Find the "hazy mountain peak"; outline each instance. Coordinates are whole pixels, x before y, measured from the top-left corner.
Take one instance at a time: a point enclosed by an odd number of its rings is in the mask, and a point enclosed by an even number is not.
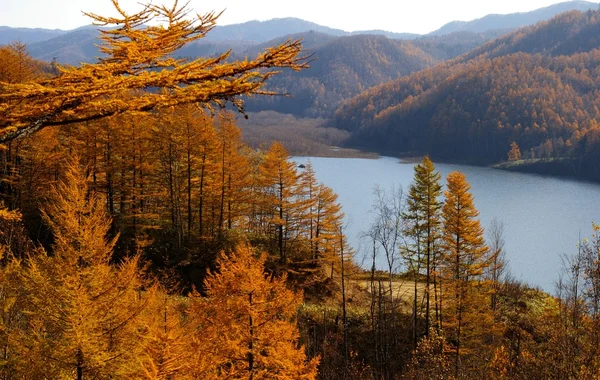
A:
[[[594,10],[598,9],[598,3],[579,0],[574,0],[555,4],[528,12],[524,12],[508,14],[492,14],[470,21],[453,21],[446,24],[439,29],[429,34],[432,35],[442,35],[460,31],[469,31],[477,33],[500,29],[508,30],[535,24],[541,21],[547,20],[561,13],[574,10],[581,11]]]

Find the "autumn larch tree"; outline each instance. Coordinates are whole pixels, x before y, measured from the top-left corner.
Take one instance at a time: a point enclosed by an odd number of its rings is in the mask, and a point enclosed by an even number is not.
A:
[[[28,170],[33,160],[28,160],[32,156],[28,154],[32,145],[34,150],[41,145],[47,148],[48,142],[52,140],[51,136],[45,135],[43,141],[14,141],[4,145],[0,151],[0,174],[3,178],[0,182],[0,194],[8,207],[24,209],[28,206],[25,202],[31,199],[25,197],[28,190],[25,186],[33,180],[33,174],[40,175],[43,171],[37,167],[35,171]],[[42,63],[35,60],[30,57],[24,44],[17,42],[0,47],[0,83],[23,84],[41,79],[44,75],[42,68]]]
[[[483,235],[484,231],[480,224],[478,217],[479,213],[473,203],[473,198],[470,192],[470,185],[462,172],[451,172],[447,178],[447,189],[444,193],[445,201],[442,211],[443,224],[442,245],[444,251],[443,258],[443,267],[445,287],[444,300],[444,314],[445,328],[450,334],[450,341],[455,345],[455,375],[458,376],[460,366],[461,350],[465,344],[465,335],[469,332],[466,325],[473,324],[473,318],[483,318],[483,315],[476,315],[475,304],[473,300],[475,280],[482,275],[487,264],[485,257],[488,250]]]
[[[318,216],[317,208],[318,202],[319,184],[317,180],[315,172],[310,161],[305,166],[299,177],[299,183],[301,191],[301,198],[305,204],[304,208],[305,214],[303,215],[304,223],[302,230],[309,241],[309,251],[312,256],[313,260],[317,260],[318,250],[318,245],[315,240],[317,232],[318,220]]]
[[[234,124],[233,116],[229,113],[222,113],[219,118],[219,122],[216,129],[217,145],[217,164],[218,172],[216,178],[216,184],[218,188],[218,234],[221,235],[224,230],[231,230],[236,220],[243,212],[248,200],[247,189],[249,186],[249,160],[243,149],[245,146],[242,141],[241,130]]]
[[[278,253],[282,262],[285,263],[287,259],[287,241],[296,226],[297,218],[301,217],[303,212],[297,208],[303,205],[297,197],[298,193],[299,177],[294,163],[288,160],[290,155],[285,148],[279,143],[275,142],[266,153],[262,164],[260,170],[262,185],[265,192],[263,200],[265,208],[271,215],[270,224],[275,228]]]
[[[138,334],[137,339],[140,346],[137,351],[132,365],[126,366],[131,372],[124,377],[153,380],[172,379],[193,379],[192,356],[189,318],[184,317],[186,299],[182,297],[176,297],[168,294],[167,290],[159,286],[153,286],[146,290],[146,297],[148,301],[144,310],[138,319]]]
[[[192,360],[196,378],[211,379],[223,378],[248,379],[293,379],[306,380],[315,379],[318,359],[307,360],[303,348],[298,345],[299,334],[295,323],[296,309],[303,299],[301,295],[286,288],[285,277],[277,278],[265,273],[266,254],[256,258],[249,247],[240,246],[230,255],[222,254],[217,263],[218,271],[209,274],[205,281],[206,299],[198,295],[190,300],[189,317],[194,321],[195,327],[192,350],[195,354]]]
[[[338,261],[336,250],[339,240],[338,236],[339,232],[339,227],[343,225],[343,219],[344,215],[341,209],[341,204],[337,201],[337,196],[332,189],[320,183],[315,194],[316,199],[313,240],[314,258],[327,266],[331,266],[331,277],[332,277]]]
[[[27,292],[28,314],[27,326],[18,338],[20,351],[30,363],[27,376],[56,378],[67,377],[81,379],[85,377],[119,375],[124,364],[134,359],[137,342],[135,338],[135,321],[144,306],[144,298],[140,291],[142,287],[138,258],[125,259],[120,265],[112,266],[110,262],[116,238],[107,239],[110,224],[103,202],[97,195],[88,192],[87,180],[75,164],[68,168],[64,181],[54,190],[52,201],[45,207],[44,217],[54,236],[53,255],[49,256],[44,251],[32,257],[23,268],[22,283]]]
[[[405,229],[404,233],[410,238],[409,251],[418,260],[424,259],[425,273],[426,277],[425,292],[425,335],[429,334],[431,311],[432,284],[435,302],[436,322],[439,330],[439,310],[437,302],[437,270],[439,258],[439,243],[441,231],[441,213],[442,203],[440,199],[441,195],[440,173],[435,171],[435,166],[428,156],[424,156],[423,162],[414,167],[414,181],[409,188],[406,213],[404,213]],[[415,291],[415,301],[417,295]]]
[[[243,106],[239,96],[245,94],[273,94],[262,89],[266,80],[277,72],[277,68],[289,68],[297,70],[307,67],[307,57],[301,57],[301,42],[289,40],[282,44],[268,49],[253,60],[230,61],[230,51],[216,57],[191,60],[172,58],[176,51],[186,44],[201,39],[215,27],[219,14],[213,12],[190,19],[190,10],[174,1],[172,7],[143,3],[140,12],[128,14],[121,7],[118,0],[111,0],[119,16],[107,17],[85,12],[97,26],[118,26],[102,30],[101,57],[98,62],[77,67],[60,67],[58,76],[33,82],[17,83],[6,81],[0,81],[0,143],[8,142],[20,136],[30,135],[46,127],[64,125],[99,119],[126,112],[142,112],[189,103],[198,103],[206,107],[221,106],[230,101],[243,112]],[[163,24],[147,26],[152,19]],[[136,92],[135,98],[130,98],[131,92]],[[161,91],[146,91],[153,88]]]
[[[521,159],[521,154],[520,149],[517,143],[513,141],[510,146],[510,149],[508,153],[508,161],[517,161]]]

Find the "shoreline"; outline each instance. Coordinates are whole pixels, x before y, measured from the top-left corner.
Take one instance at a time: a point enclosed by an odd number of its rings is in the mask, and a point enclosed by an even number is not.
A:
[[[597,184],[600,184],[600,173],[598,169],[592,170],[587,162],[577,162],[577,160],[570,158],[548,158],[526,159],[515,161],[508,161],[491,164],[486,164],[465,160],[453,160],[445,159],[439,160],[432,156],[435,163],[467,165],[481,167],[487,167],[498,170],[502,170],[530,174],[534,174],[558,178],[563,178]],[[411,152],[375,151],[368,150],[364,151],[356,148],[354,149],[367,153],[373,153],[379,156],[385,156],[397,158],[404,163],[420,163],[425,155]]]
[[[597,175],[587,174],[577,170],[577,163],[574,159],[564,158],[544,158],[540,159],[526,159],[514,161],[509,161],[493,164],[488,166],[495,169],[522,173],[535,174],[559,178],[563,178],[597,184],[600,183],[600,176]]]

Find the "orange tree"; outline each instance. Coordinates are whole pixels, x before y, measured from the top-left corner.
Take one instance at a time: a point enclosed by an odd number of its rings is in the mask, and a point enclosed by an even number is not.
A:
[[[486,256],[488,250],[483,237],[484,231],[478,218],[479,214],[474,205],[469,183],[462,172],[451,172],[447,178],[447,189],[444,194],[446,199],[442,209],[443,226],[442,233],[442,247],[444,251],[441,264],[443,273],[444,289],[443,321],[444,329],[449,332],[449,337],[455,348],[455,376],[459,376],[461,355],[469,352],[478,334],[477,329],[481,327],[489,316],[488,310],[483,306],[482,300],[477,297],[482,293],[475,288],[481,284],[476,280],[480,279],[487,265]]]

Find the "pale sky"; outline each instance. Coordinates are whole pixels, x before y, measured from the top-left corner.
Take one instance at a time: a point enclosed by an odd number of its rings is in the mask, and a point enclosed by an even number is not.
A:
[[[469,21],[492,13],[503,14],[528,11],[564,1],[560,0],[397,0],[295,0],[221,0],[217,1],[191,0],[190,7],[199,13],[226,10],[217,23],[223,25],[248,21],[287,17],[297,17],[323,25],[348,31],[376,29],[381,29],[394,32],[407,32],[424,34],[437,29],[449,21],[460,20]],[[0,25],[15,27],[35,27],[55,29],[73,29],[90,23],[89,19],[81,14],[82,10],[105,15],[110,14],[113,8],[110,0],[0,0]],[[135,10],[137,5],[141,0],[119,0],[125,10]],[[154,4],[173,4],[167,0],[154,0]]]

